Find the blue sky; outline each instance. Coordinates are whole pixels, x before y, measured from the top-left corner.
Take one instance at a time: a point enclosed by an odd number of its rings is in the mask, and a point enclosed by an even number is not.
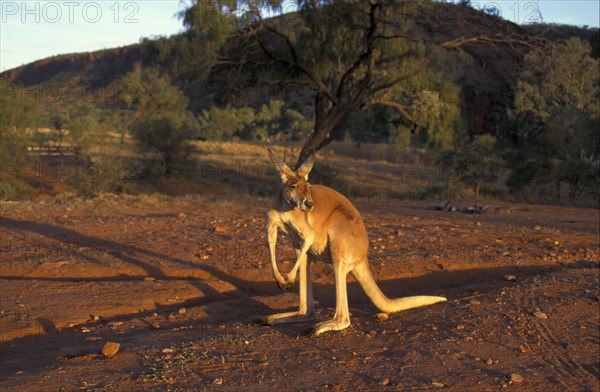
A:
[[[0,70],[4,71],[37,60],[59,54],[90,51],[127,45],[138,42],[143,37],[174,34],[181,30],[181,22],[174,15],[185,6],[178,0],[140,0],[136,1],[108,0],[72,0],[56,1],[0,0]],[[493,1],[471,1],[473,7],[481,9],[493,6],[500,10],[502,18],[518,23],[540,22],[540,13],[545,23],[552,23],[599,26],[599,0],[497,0]]]

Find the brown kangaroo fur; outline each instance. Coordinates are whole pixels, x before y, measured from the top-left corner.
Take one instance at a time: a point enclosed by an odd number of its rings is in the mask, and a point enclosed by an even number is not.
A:
[[[308,184],[308,177],[315,160],[315,153],[311,152],[305,161],[295,172],[279,159],[269,150],[270,157],[281,175],[282,185],[272,208],[267,214],[266,230],[269,244],[273,275],[280,288],[290,290],[296,279],[296,274],[299,270],[300,279],[299,296],[300,302],[298,311],[269,315],[265,321],[268,325],[311,320],[315,318],[310,272],[310,263],[316,257],[331,261],[335,273],[336,289],[336,307],[334,319],[316,324],[313,332],[316,336],[327,331],[341,330],[347,328],[350,324],[346,284],[347,273],[351,273],[375,305],[383,312],[389,313],[446,301],[445,297],[429,296],[414,296],[395,299],[390,299],[383,294],[377,285],[370,271],[367,257],[369,245],[367,231],[358,211],[348,199],[334,190],[324,186]],[[286,277],[281,276],[277,266],[275,250],[278,230],[282,230],[291,240],[297,255],[296,263]]]

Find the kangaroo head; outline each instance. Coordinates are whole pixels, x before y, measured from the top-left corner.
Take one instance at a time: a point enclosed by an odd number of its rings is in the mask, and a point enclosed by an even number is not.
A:
[[[311,186],[308,180],[308,175],[312,168],[315,160],[315,153],[312,149],[308,156],[299,168],[295,171],[289,168],[285,163],[275,156],[269,148],[269,154],[272,161],[275,165],[281,176],[282,183],[281,194],[285,202],[305,212],[311,211],[314,207],[311,192]]]

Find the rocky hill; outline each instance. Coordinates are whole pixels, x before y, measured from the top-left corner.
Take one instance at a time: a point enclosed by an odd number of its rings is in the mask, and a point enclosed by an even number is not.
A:
[[[0,77],[24,87],[52,84],[69,84],[83,86],[87,85],[99,88],[105,88],[132,70],[135,63],[140,61],[141,55],[141,48],[139,44],[129,46],[84,53],[69,54],[50,57],[13,69],[3,72]]]

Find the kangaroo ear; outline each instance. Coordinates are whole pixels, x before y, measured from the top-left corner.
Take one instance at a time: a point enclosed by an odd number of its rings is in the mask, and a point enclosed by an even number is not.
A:
[[[294,172],[282,161],[276,156],[274,154],[270,148],[268,150],[270,158],[273,163],[276,167],[280,174],[283,183],[287,182],[293,175],[294,177]]]
[[[298,175],[306,180],[308,180],[308,175],[312,169],[315,161],[316,155],[315,150],[311,149],[307,157],[300,167],[298,169],[296,172]]]

